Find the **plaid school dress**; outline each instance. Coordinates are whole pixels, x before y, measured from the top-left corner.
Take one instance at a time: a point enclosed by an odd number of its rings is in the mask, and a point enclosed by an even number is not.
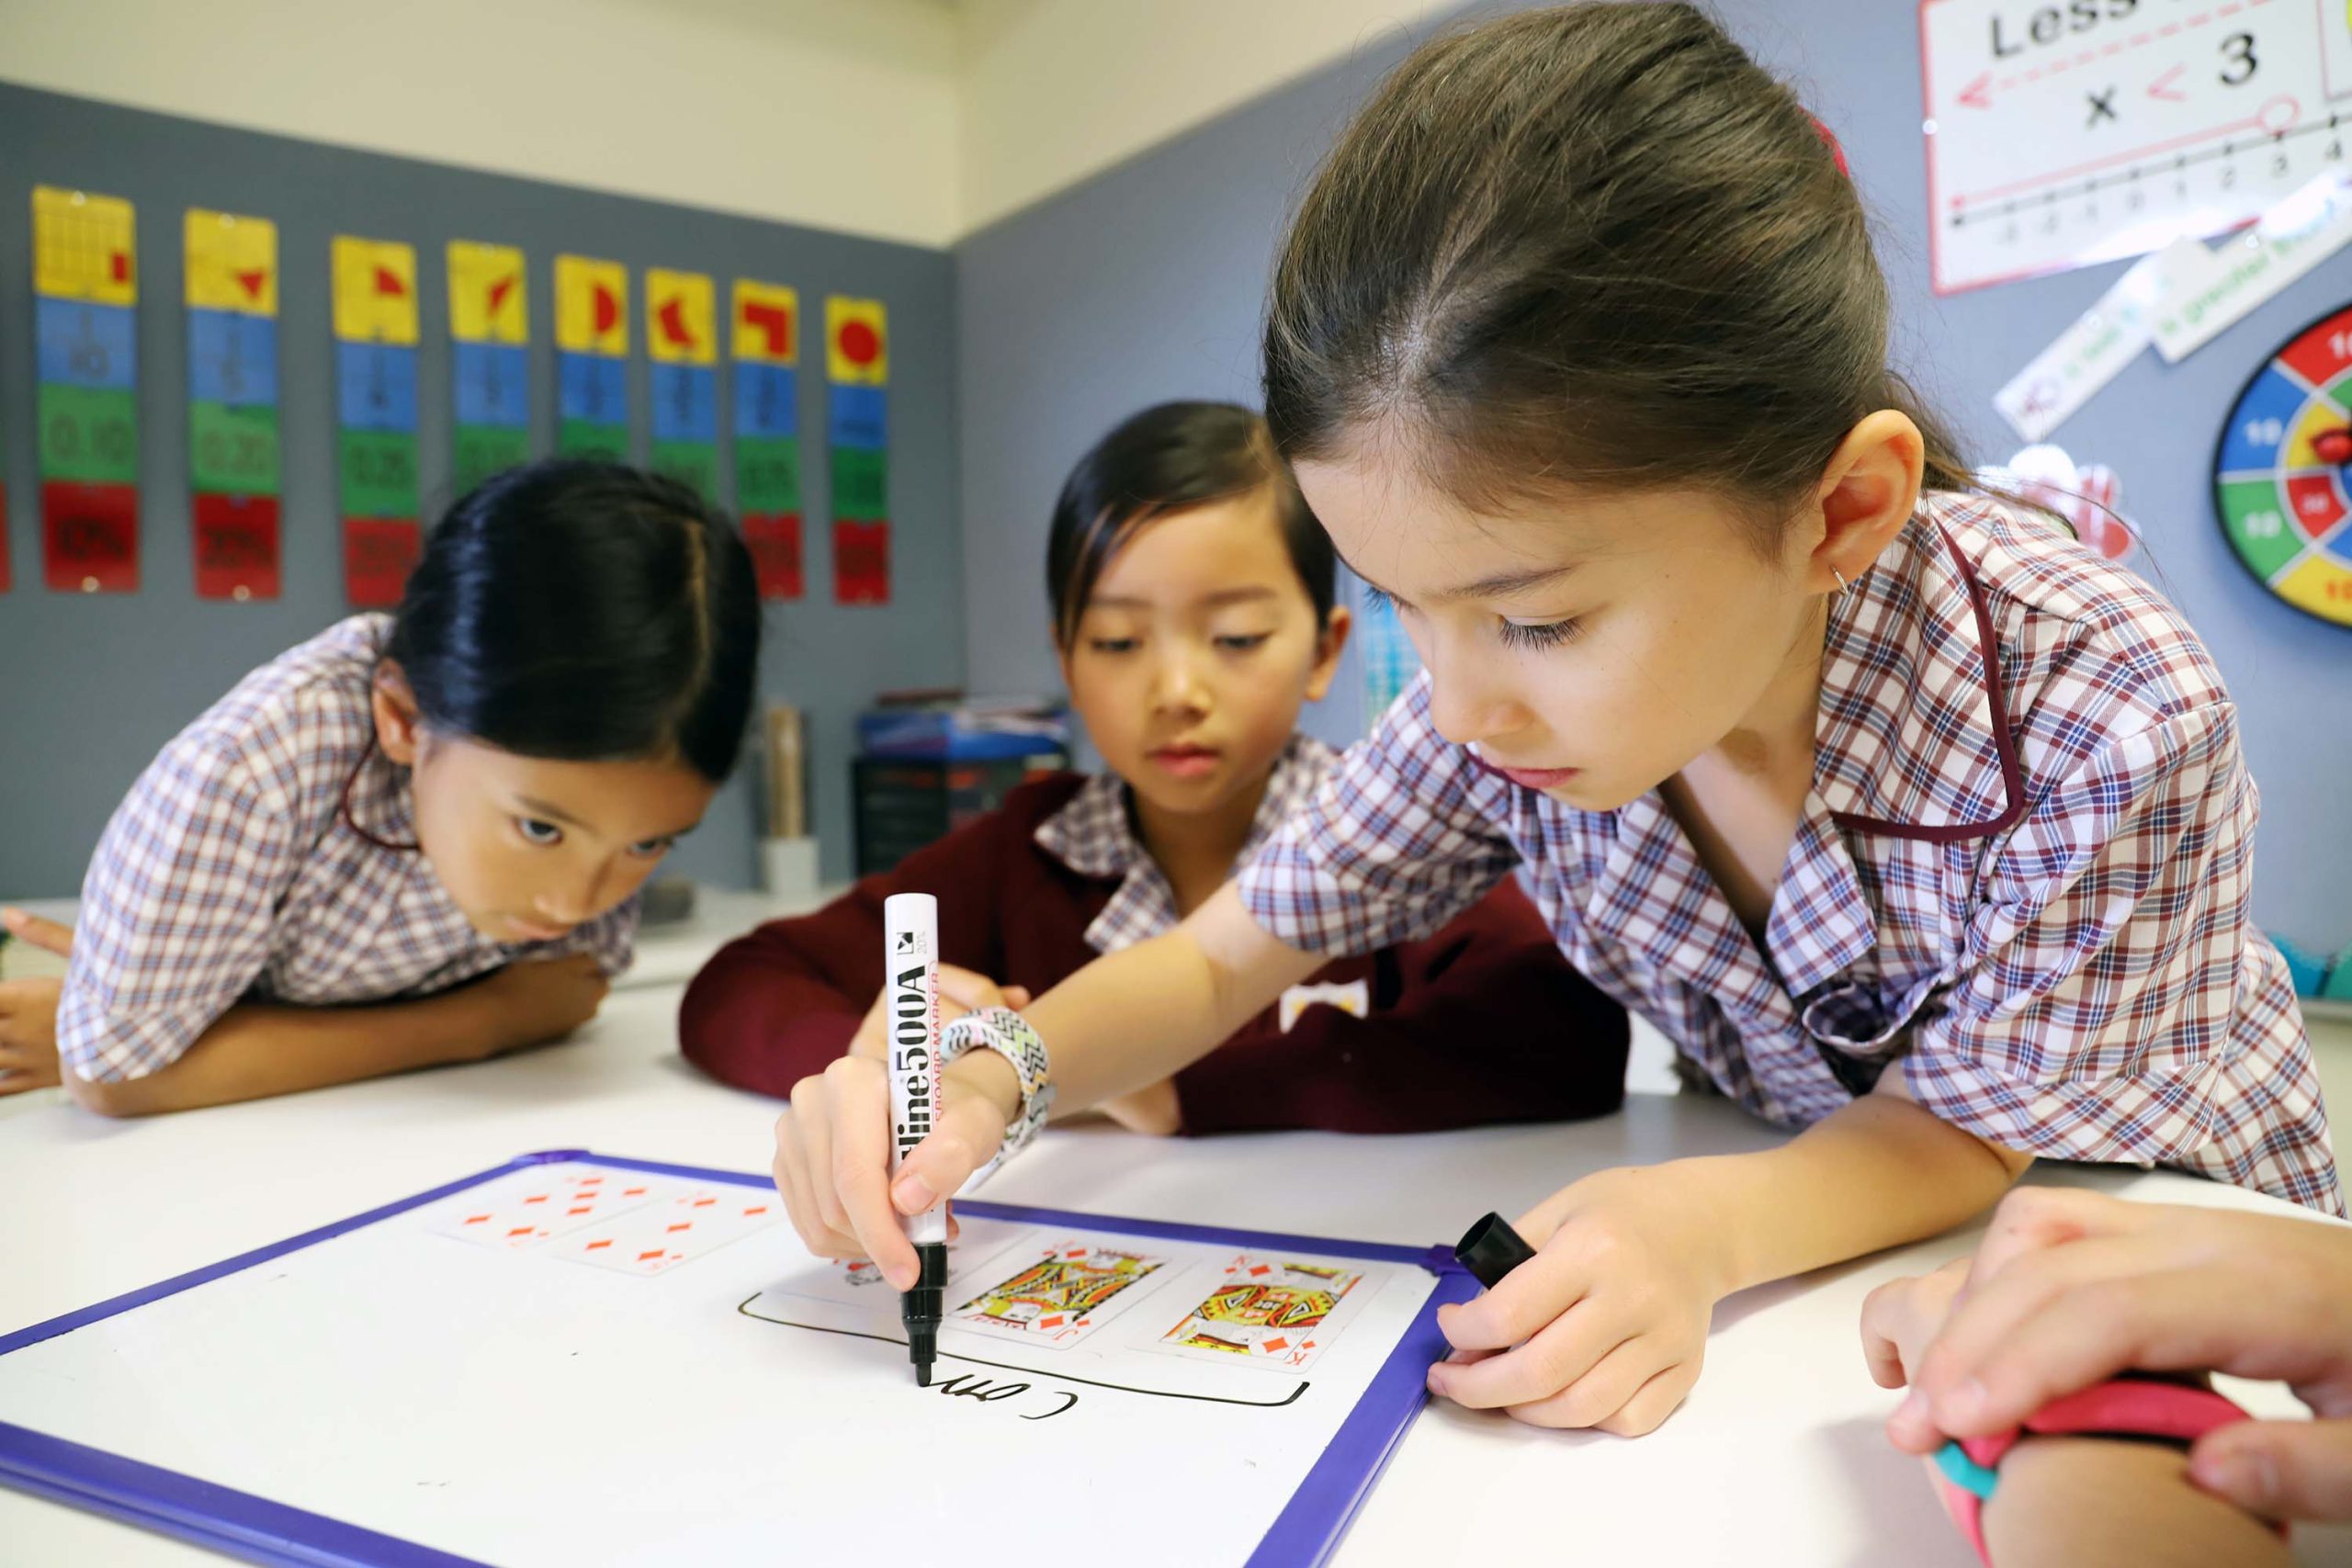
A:
[[[1311,953],[1359,952],[1425,932],[1516,868],[1571,963],[1677,1044],[1686,1071],[1778,1124],[1805,1126],[1848,1102],[1899,1056],[1915,1097],[1941,1118],[2005,1146],[2054,1158],[2174,1165],[2333,1213],[2343,1207],[2313,1064],[2284,961],[2247,917],[2256,793],[2240,758],[2235,709],[2208,653],[2175,611],[2140,580],[2082,548],[2050,521],[1978,495],[1932,494],[1875,567],[1829,604],[1812,785],[1760,945],[1742,926],[1655,792],[1612,812],[1584,812],[1515,785],[1434,731],[1425,674],[1240,874],[1244,902],[1269,933]]]
[[[118,1081],[147,1076],[178,1058],[222,1013],[245,998],[311,1006],[389,1001],[434,995],[523,956],[594,953],[608,976],[628,965],[639,913],[635,897],[549,943],[500,943],[474,931],[416,849],[409,773],[376,751],[369,688],[389,616],[352,616],[253,672],[164,749],[113,814],[86,874],[56,1028],[62,1065],[85,1080]]]

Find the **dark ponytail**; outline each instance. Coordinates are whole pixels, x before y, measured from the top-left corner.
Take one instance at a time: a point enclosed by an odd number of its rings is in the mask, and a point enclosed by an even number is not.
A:
[[[1069,648],[1102,571],[1141,525],[1169,513],[1264,491],[1271,502],[1291,562],[1311,602],[1318,628],[1328,623],[1336,597],[1334,547],[1303,497],[1288,465],[1276,451],[1264,418],[1242,406],[1220,401],[1181,400],[1152,405],[1129,417],[1099,440],[1073,467],[1056,502],[1049,530],[1046,577],[1057,646]]]
[[[547,460],[494,476],[457,502],[432,533],[407,585],[383,652],[400,666],[426,726],[526,756],[563,761],[676,760],[716,784],[731,773],[744,740],[756,686],[761,617],[750,555],[732,523],[683,485],[631,468],[595,461]]]
[[[1767,531],[1819,477],[1841,439],[1873,409],[1906,412],[1926,436],[1928,488],[1965,490],[1973,479],[1947,430],[1886,366],[1889,302],[1859,197],[1828,135],[1797,99],[1693,5],[1646,2],[1570,5],[1478,22],[1424,44],[1383,84],[1331,151],[1295,218],[1273,282],[1264,339],[1265,408],[1279,446],[1292,460],[1334,458],[1366,440],[1401,434],[1451,494],[1473,506],[1518,501],[1547,481],[1594,488],[1704,487],[1737,502]]]

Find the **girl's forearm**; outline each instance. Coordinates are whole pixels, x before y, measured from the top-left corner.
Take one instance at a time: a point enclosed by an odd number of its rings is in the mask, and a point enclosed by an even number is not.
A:
[[[1999,1485],[1982,1511],[1982,1527],[1993,1561],[2007,1568],[2197,1568],[2222,1562],[2245,1568],[2285,1568],[2294,1557],[2277,1532],[2233,1503],[2199,1490],[2188,1477],[2187,1456],[2177,1448],[2098,1438],[2028,1438],[2002,1460]]]
[[[1675,1161],[1677,1179],[1689,1180],[1724,1245],[1726,1292],[1792,1276],[1939,1234],[1991,1208],[2031,1160],[1989,1143],[1893,1094],[1876,1093],[1860,1098],[1776,1149],[1752,1154]]]
[[[1093,962],[1038,999],[1025,1014],[1049,1046],[1058,1106],[1073,1111],[1156,1082],[1205,1055],[1323,961],[1283,945],[1256,926],[1229,885],[1172,931]]]
[[[141,1077],[115,1082],[85,1081],[66,1074],[69,1089],[82,1104],[110,1116],[139,1116],[254,1100],[373,1077],[416,1067],[483,1058],[510,1044],[509,1032],[486,987],[475,986],[416,1000],[356,1007],[310,1008],[267,1003],[243,1003],[221,1016],[176,1061]]]

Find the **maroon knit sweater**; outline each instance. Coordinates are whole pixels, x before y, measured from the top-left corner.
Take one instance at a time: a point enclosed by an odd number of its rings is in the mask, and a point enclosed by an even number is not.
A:
[[[1508,881],[1431,937],[1327,965],[1315,982],[1368,981],[1372,1010],[1362,1020],[1331,1005],[1307,1007],[1284,1033],[1271,1008],[1174,1078],[1186,1134],[1295,1128],[1389,1133],[1605,1115],[1621,1105],[1629,1032],[1623,1011],[1566,964],[1525,895]],[[683,1054],[720,1080],[778,1097],[843,1054],[882,983],[883,901],[894,892],[938,894],[940,958],[1039,996],[1097,956],[1083,935],[1119,882],[1078,874],[1035,842],[1034,834],[1083,784],[1082,775],[1061,773],[1021,785],[1002,807],[855,886],[819,913],[767,923],[722,949],[690,984],[679,1017]]]

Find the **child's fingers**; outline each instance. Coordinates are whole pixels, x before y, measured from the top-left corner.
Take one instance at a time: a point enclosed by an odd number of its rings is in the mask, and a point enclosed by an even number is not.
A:
[[[2191,1449],[2190,1477],[2197,1485],[2260,1515],[2280,1519],[2352,1520],[2352,1420],[2322,1419],[2307,1421],[2250,1421],[2236,1423],[2207,1434]]]
[[[1975,1360],[1941,1363],[1932,1350],[1916,1381],[1937,1427],[1949,1437],[1973,1437],[2004,1429],[2053,1399],[2092,1385],[2129,1368],[2162,1371],[2208,1368],[2224,1371],[2234,1349],[2228,1328],[2244,1312],[2243,1284],[2208,1270],[2188,1269],[2084,1280],[2045,1296],[2042,1305]]]
[[[1907,1378],[1901,1349],[1903,1318],[1909,1309],[1905,1288],[1914,1282],[1905,1279],[1880,1286],[1865,1299],[1860,1329],[1866,1364],[1876,1384],[1890,1390],[1905,1386]]]
[[[2084,1240],[2014,1260],[1994,1278],[1971,1282],[1910,1372],[1913,1385],[1933,1399],[1984,1372],[1986,1363],[2001,1353],[2020,1330],[2063,1294],[2098,1282],[2128,1279],[2146,1273],[2157,1261],[2140,1238]]]
[[[886,1075],[878,1062],[842,1056],[826,1068],[828,1165],[811,1167],[812,1186],[829,1183],[847,1229],[895,1288],[904,1291],[915,1281],[920,1263],[889,1197],[889,1103]]]
[[[800,1079],[791,1095],[796,1130],[801,1145],[801,1165],[807,1175],[815,1221],[831,1234],[849,1234],[853,1229],[833,1179],[831,1079],[821,1075]]]
[[[0,910],[0,928],[5,928],[11,935],[59,956],[70,956],[72,928],[12,908]]]
[[[2137,1233],[2146,1228],[2161,1209],[2073,1189],[2041,1187],[2013,1188],[1996,1209],[1967,1272],[1972,1284],[1989,1280],[2016,1259],[2072,1242],[2098,1236]]]
[[[794,1112],[789,1111],[780,1116],[775,1130],[776,1151],[772,1163],[772,1175],[796,1233],[812,1254],[822,1255],[824,1249],[818,1241],[824,1229],[817,1215],[805,1170],[805,1162]]]
[[[1595,1427],[1613,1416],[1670,1360],[1657,1339],[1639,1335],[1615,1347],[1582,1375],[1550,1395],[1507,1407],[1511,1418],[1532,1426],[1575,1429]]]
[[[1654,1431],[1678,1410],[1695,1384],[1701,1371],[1701,1359],[1696,1356],[1658,1371],[1613,1416],[1597,1424],[1596,1428],[1620,1437],[1637,1438]]]
[[[1450,1343],[1459,1348],[1503,1349],[1524,1343],[1577,1304],[1589,1288],[1584,1269],[1562,1254],[1540,1254],[1513,1270],[1497,1286],[1466,1302],[1440,1308],[1438,1324]]]
[[[890,1186],[888,1199],[899,1213],[918,1214],[957,1191],[978,1167],[991,1157],[1002,1142],[1005,1131],[1002,1120],[984,1099],[973,1096],[948,1097],[931,1135],[910,1151]]]
[[[956,966],[943,964],[938,968],[938,987],[943,1003],[954,1003],[953,1009],[943,1006],[943,1015],[949,1018],[989,1007],[1016,1005],[1008,1001],[1004,991],[989,976]]]
[[[1608,1355],[1634,1337],[1634,1330],[1614,1314],[1602,1314],[1589,1303],[1571,1309],[1515,1348],[1470,1365],[1441,1363],[1431,1371],[1429,1382],[1431,1391],[1472,1408],[1500,1408],[1529,1404],[1553,1396],[1587,1374]]]

